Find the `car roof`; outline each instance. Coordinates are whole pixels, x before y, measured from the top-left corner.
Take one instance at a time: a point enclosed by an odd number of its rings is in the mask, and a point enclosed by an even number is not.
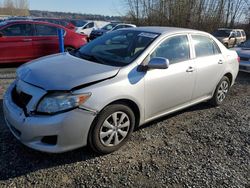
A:
[[[218,28],[218,30],[222,30],[235,31],[245,31],[242,29],[237,29],[223,28]]]
[[[42,21],[25,20],[7,20],[3,22],[7,23],[2,26],[6,26],[6,25],[14,23],[15,24],[25,23],[36,24],[41,24],[57,27],[65,29],[63,30],[68,30],[67,28],[61,25],[56,24],[48,22]]]
[[[122,23],[120,23],[115,26],[124,25],[136,27],[136,25],[132,24]]]
[[[144,32],[148,32],[162,34],[166,34],[181,33],[185,32],[186,33],[206,33],[201,31],[190,29],[185,28],[169,27],[160,27],[154,26],[150,26],[148,27],[141,27],[127,28],[122,30],[131,30]]]
[[[52,20],[60,20],[65,21],[66,19],[57,18],[45,17],[34,17],[30,19],[33,20],[37,20],[41,19]]]

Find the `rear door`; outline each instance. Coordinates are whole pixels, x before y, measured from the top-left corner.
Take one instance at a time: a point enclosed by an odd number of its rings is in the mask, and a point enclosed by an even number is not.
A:
[[[194,91],[193,96],[193,100],[202,99],[202,98],[210,96],[213,92],[221,78],[222,78],[225,67],[225,63],[224,58],[218,46],[213,39],[208,36],[200,35],[192,35],[193,43],[196,56],[195,61],[195,65],[197,72],[196,82]]]
[[[13,24],[8,26],[4,28],[0,31],[1,32],[3,33],[3,37],[0,37],[0,61],[1,63],[20,62],[25,62],[34,58],[34,50],[32,47],[32,42],[33,28],[31,24],[21,23],[23,24]]]
[[[36,24],[34,25],[35,29],[35,35],[33,39],[33,46],[35,50],[36,56],[39,57],[56,53],[59,53],[59,45],[58,32],[58,28],[56,27],[44,24]]]

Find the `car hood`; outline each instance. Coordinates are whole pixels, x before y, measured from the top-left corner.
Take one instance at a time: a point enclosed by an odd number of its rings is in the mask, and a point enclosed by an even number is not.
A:
[[[35,60],[20,67],[17,71],[17,77],[25,82],[36,86],[44,89],[48,91],[53,91],[71,90],[76,87],[82,86],[100,81],[114,77],[119,71],[119,67],[115,67],[96,63],[81,59],[73,56],[68,53],[60,54],[49,56]]]

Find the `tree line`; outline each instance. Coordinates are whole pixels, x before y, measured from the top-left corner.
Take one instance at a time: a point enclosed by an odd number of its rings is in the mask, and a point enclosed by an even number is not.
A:
[[[17,16],[29,16],[29,4],[28,0],[4,0],[2,4],[0,4],[0,15],[4,15]]]
[[[127,10],[127,20],[134,23],[138,25],[149,25],[170,26],[183,27],[199,29],[212,32],[211,31],[219,27],[227,27],[232,28],[241,23],[247,23],[247,17],[250,24],[250,0],[183,0],[126,0]]]

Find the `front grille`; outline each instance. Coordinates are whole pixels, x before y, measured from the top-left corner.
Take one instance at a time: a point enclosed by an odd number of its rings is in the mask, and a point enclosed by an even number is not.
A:
[[[32,96],[21,91],[20,94],[18,91],[17,93],[16,86],[12,91],[12,99],[15,104],[19,107],[23,109],[26,109],[27,104],[29,103],[32,98]]]
[[[240,60],[243,61],[250,61],[250,58],[242,57],[240,57]]]

